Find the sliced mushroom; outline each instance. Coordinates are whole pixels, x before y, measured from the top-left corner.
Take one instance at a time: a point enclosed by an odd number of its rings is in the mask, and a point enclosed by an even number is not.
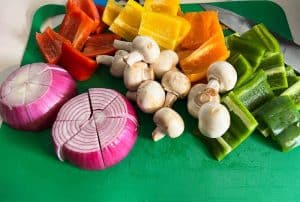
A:
[[[152,137],[154,141],[157,141],[161,139],[166,135],[170,136],[171,138],[175,138],[181,135],[184,131],[185,125],[184,127],[184,122],[180,115],[175,111],[172,109],[168,107],[164,107],[160,109],[154,114],[153,120],[157,127],[155,129],[152,133]]]
[[[110,67],[110,74],[116,77],[122,77],[123,75],[124,70],[127,64],[124,59],[129,53],[127,51],[123,50],[117,50],[114,57],[106,55],[100,55],[96,57],[96,60],[98,64],[102,64],[109,65]]]
[[[186,97],[191,87],[191,83],[187,76],[181,72],[177,70],[170,70],[164,74],[162,78],[161,83],[163,87],[167,92],[166,99],[164,106],[169,107],[171,107],[178,98],[182,98]]]
[[[198,113],[198,127],[201,133],[205,136],[211,138],[217,138],[222,136],[228,129],[230,125],[230,115],[226,107],[223,105],[217,102],[208,102],[201,106],[201,107]]]
[[[237,73],[234,67],[229,63],[225,61],[219,61],[210,65],[209,69],[208,67],[207,78],[209,82],[210,83],[214,83],[218,82],[218,92],[223,93],[233,89],[237,81]]]
[[[150,65],[153,69],[155,74],[155,77],[159,79],[163,76],[163,74],[167,72],[177,65],[177,64],[179,60],[178,56],[175,51],[169,50],[164,50],[160,52],[160,56],[159,57],[155,62]]]
[[[159,82],[151,80],[147,80],[147,81],[142,82],[138,88],[136,94],[136,101],[138,106],[143,112],[148,113],[153,113],[162,107],[164,103],[165,99],[165,92]],[[134,97],[134,93],[131,93],[132,97],[133,99]]]
[[[125,67],[123,75],[124,84],[127,89],[131,91],[136,91],[141,83],[146,80],[154,80],[154,73],[153,68],[147,66],[149,65],[143,62],[138,62],[130,66],[128,65]]]
[[[206,94],[202,93],[206,90],[207,90],[207,85],[205,84],[200,83],[193,86],[190,90],[188,96],[187,107],[189,114],[195,118],[198,118],[198,113],[200,109],[200,108],[204,103],[212,101],[219,102],[220,102],[220,96],[213,91],[205,93]]]

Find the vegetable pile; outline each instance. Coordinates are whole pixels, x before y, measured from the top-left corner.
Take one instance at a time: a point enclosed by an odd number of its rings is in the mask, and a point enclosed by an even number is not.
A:
[[[66,6],[66,14],[57,32],[49,27],[41,33],[36,33],[36,41],[46,63],[29,64],[12,73],[0,87],[0,114],[5,122],[15,128],[23,130],[39,130],[52,126],[52,138],[56,154],[60,161],[66,160],[83,169],[99,170],[112,166],[124,159],[133,147],[138,135],[138,123],[134,108],[128,99],[134,102],[142,112],[153,115],[153,121],[155,128],[152,133],[152,139],[157,142],[166,136],[176,138],[183,134],[185,129],[184,119],[172,107],[177,100],[187,98],[187,112],[198,121],[198,131],[201,138],[218,161],[223,159],[244,141],[257,129],[265,136],[269,136],[276,141],[283,151],[290,150],[300,145],[300,77],[285,63],[277,41],[263,24],[259,24],[240,36],[236,33],[225,37],[216,12],[210,11],[182,13],[178,0],[146,0],[143,6],[132,0],[128,0],[124,7],[114,0],[108,0],[106,7],[96,6],[92,0],[68,0]],[[108,66],[112,76],[122,79],[127,90],[126,97],[114,90],[103,88],[91,88],[86,92],[76,96],[76,83],[73,78],[78,81],[88,80],[97,70],[99,65]]]

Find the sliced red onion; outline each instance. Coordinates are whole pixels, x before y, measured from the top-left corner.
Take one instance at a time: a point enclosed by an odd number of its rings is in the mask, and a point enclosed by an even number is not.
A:
[[[114,165],[126,157],[136,141],[137,137],[137,117],[134,109],[130,102],[121,94],[114,90],[102,88],[93,88],[88,90],[88,93],[84,93],[77,96],[68,101],[60,110],[52,129],[52,136],[56,153],[60,161],[67,160],[81,168],[94,170],[103,169]]]
[[[76,94],[76,83],[67,71],[55,65],[40,63],[32,63],[24,66],[16,70],[8,76],[6,80],[2,84],[0,88],[0,114],[2,117],[4,122],[17,129],[26,130],[40,130],[51,126],[61,106],[68,100]]]

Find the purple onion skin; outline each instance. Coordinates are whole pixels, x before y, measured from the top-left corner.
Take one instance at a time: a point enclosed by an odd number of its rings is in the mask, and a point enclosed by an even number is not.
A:
[[[118,109],[125,109],[126,113],[115,118],[123,120],[124,125],[119,126],[120,130],[115,130],[122,132],[112,134],[104,133],[106,134],[101,133],[101,129],[97,128],[97,122],[93,115],[86,121],[95,120],[95,127],[96,135],[99,139],[99,149],[84,150],[77,149],[67,146],[70,140],[72,143],[74,138],[78,136],[80,130],[86,130],[83,128],[79,129],[78,126],[73,125],[79,120],[57,120],[54,124],[52,130],[52,138],[55,150],[57,155],[60,160],[67,160],[71,163],[82,169],[93,170],[101,170],[112,166],[118,163],[127,156],[133,147],[136,141],[138,133],[138,129],[137,116],[133,107],[127,98],[113,90],[99,88],[99,94],[109,91],[111,92],[110,96],[114,93],[118,95],[118,98],[122,106]],[[84,103],[86,102],[86,97],[82,94],[75,97],[64,105],[59,113],[60,114],[64,114],[64,117],[81,117],[79,116],[69,116],[65,110],[78,113],[81,110],[75,109],[76,106],[72,107],[68,104],[74,105],[79,102]],[[110,127],[114,127],[113,122],[115,120],[114,116],[109,118],[105,118],[105,121],[99,123],[99,127],[105,127],[105,124],[110,124]],[[108,143],[104,145],[100,138],[110,137]],[[102,99],[95,98],[95,91],[93,95],[90,99],[92,103],[94,98],[96,102]],[[74,124],[65,126],[67,128],[62,128],[66,122],[67,123]],[[80,144],[77,144],[76,148],[80,148]],[[62,124],[56,124],[62,121],[65,122]],[[100,110],[98,109],[93,109],[93,112]],[[76,131],[74,135],[69,134],[69,132],[73,133]],[[91,144],[95,145],[95,140]],[[109,123],[106,121],[113,121]],[[82,113],[85,113],[83,109]],[[112,110],[116,108],[111,108]],[[111,139],[112,137],[116,138]]]
[[[15,106],[9,106],[8,103],[4,103],[0,97],[0,113],[6,123],[15,129],[33,131],[37,131],[45,129],[51,127],[61,106],[68,100],[76,95],[76,83],[68,72],[58,66],[42,63],[35,63],[31,65],[31,72],[34,66],[43,65],[47,71],[51,71],[51,81],[49,84],[45,93],[35,100],[29,103],[23,105]],[[28,68],[29,65],[27,65],[14,71],[1,86],[0,93],[9,80],[13,79],[14,75],[16,75],[20,69],[24,68]]]

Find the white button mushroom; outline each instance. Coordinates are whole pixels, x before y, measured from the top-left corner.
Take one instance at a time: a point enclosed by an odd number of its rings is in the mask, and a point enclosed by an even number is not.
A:
[[[212,101],[220,102],[220,98],[219,94],[215,93],[215,91],[211,91],[204,94],[203,95],[204,90],[210,91],[206,89],[208,88],[207,87],[206,84],[204,84],[200,83],[202,84],[197,84],[192,87],[189,92],[188,96],[187,107],[189,114],[195,118],[198,118],[198,112],[200,108],[204,103]]]
[[[138,88],[136,94],[136,101],[138,106],[143,112],[148,113],[153,113],[162,107],[164,103],[165,99],[165,92],[159,82],[151,80],[147,80],[147,81],[142,82]],[[133,95],[135,94],[131,92],[132,96]],[[133,96],[132,97],[134,100]]]
[[[150,65],[153,69],[155,74],[155,77],[159,79],[163,76],[163,74],[167,72],[177,65],[177,64],[179,60],[178,56],[175,51],[169,50],[164,50],[160,52],[160,56],[159,57],[155,62]]]
[[[202,134],[207,137],[212,138],[218,138],[222,136],[228,129],[230,125],[230,115],[226,107],[223,105],[217,102],[208,102],[201,106],[201,107],[198,113],[198,127],[201,133]]]
[[[162,78],[161,83],[163,87],[167,92],[166,99],[164,106],[169,107],[171,107],[175,101],[179,98],[183,98],[186,97],[191,87],[191,83],[187,76],[181,72],[177,70],[170,70],[164,74]]]
[[[134,38],[132,42],[128,42],[117,40],[115,40],[113,44],[117,49],[130,50],[130,53],[127,58],[127,64],[131,65],[139,61],[143,61],[150,64],[156,61],[159,57],[160,53],[160,49],[157,43],[152,38],[145,36],[138,36]]]
[[[152,133],[152,137],[154,141],[157,141],[161,139],[166,135],[170,136],[171,138],[175,138],[181,135],[184,131],[184,122],[180,115],[175,111],[172,109],[168,107],[164,107],[160,109],[154,114],[153,120],[157,127],[155,129]]]
[[[116,77],[122,77],[123,75],[124,70],[127,64],[124,59],[124,57],[128,56],[129,53],[127,51],[123,50],[117,50],[114,57],[107,55],[98,55],[96,58],[97,64],[102,64],[109,65],[110,67],[110,74]]]
[[[209,66],[207,74],[207,78],[209,82],[208,86],[209,85],[217,85],[215,84],[209,84],[212,83],[218,83],[218,92],[223,93],[233,89],[237,81],[237,73],[234,67],[229,63],[225,61],[217,61],[219,62],[215,62]]]
[[[143,62],[137,62],[130,66],[128,64],[125,68],[123,74],[123,78],[124,84],[127,89],[131,91],[136,91],[141,83],[146,80],[154,80],[154,73],[153,68],[149,67],[148,64],[147,64]]]

